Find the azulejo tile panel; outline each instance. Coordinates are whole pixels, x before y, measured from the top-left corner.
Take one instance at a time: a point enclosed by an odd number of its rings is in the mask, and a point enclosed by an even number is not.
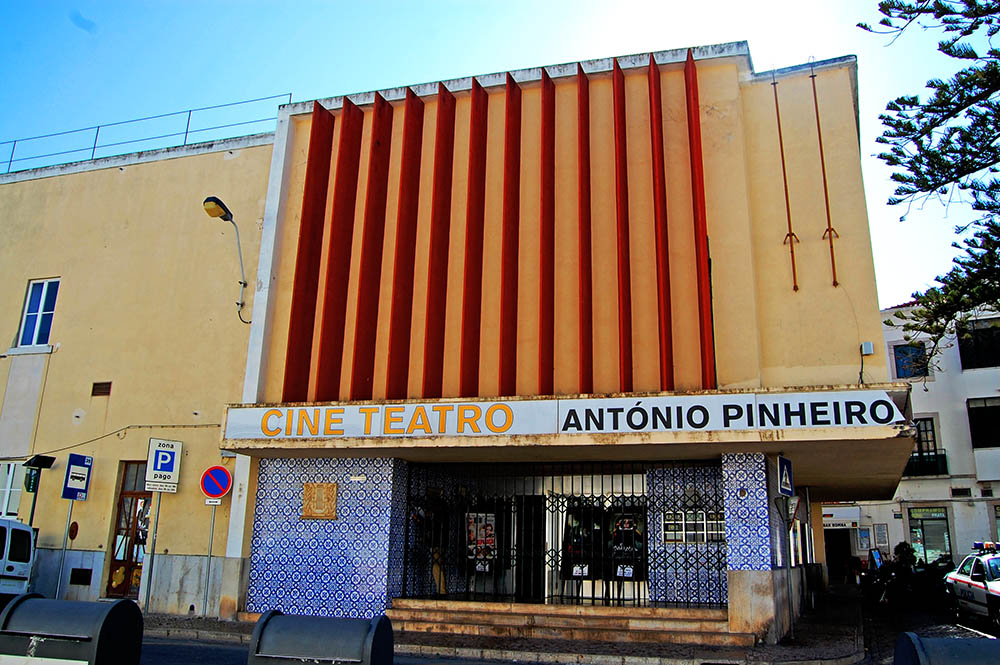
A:
[[[367,618],[385,612],[393,586],[401,585],[401,547],[392,545],[403,541],[392,525],[403,524],[397,517],[405,508],[405,462],[391,459],[261,459],[259,467],[257,498],[254,516],[247,604],[248,611],[260,613],[274,608],[290,614]],[[337,520],[301,520],[303,482],[338,483]]]
[[[714,603],[728,603],[726,548],[723,543],[668,543],[664,541],[664,513],[689,511],[710,513],[723,511],[721,468],[717,466],[673,466],[652,469],[647,472],[649,567],[649,586],[650,600],[655,602]]]
[[[769,500],[767,461],[763,452],[722,455],[722,473],[724,489],[726,524],[727,558],[729,570],[770,570],[772,566],[772,545]]]

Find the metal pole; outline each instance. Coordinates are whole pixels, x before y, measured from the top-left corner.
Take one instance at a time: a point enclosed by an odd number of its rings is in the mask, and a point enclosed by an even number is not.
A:
[[[11,168],[14,157],[14,152],[16,149],[17,140],[13,141],[10,157],[8,162],[7,173],[10,173]]]
[[[144,612],[148,612],[150,593],[152,584],[153,566],[155,555],[155,549],[159,515],[162,496],[162,492],[155,492],[157,501],[149,560],[144,604],[142,608]]]
[[[95,137],[92,151],[92,155],[91,159],[94,160],[96,153],[96,148],[98,144],[99,133],[100,131],[100,126],[97,126],[95,133]]]
[[[189,110],[188,113],[186,128],[185,127],[184,141],[183,145],[186,145],[188,138],[191,118],[193,110]]]
[[[788,556],[787,561],[788,565],[787,586],[789,613],[789,639],[794,641],[794,602],[792,592],[792,581],[791,577],[793,572],[792,561],[792,542],[790,532],[791,520],[787,520],[787,510],[786,512],[785,529],[786,535]]]
[[[205,578],[205,590],[204,590],[202,610],[204,616],[208,616],[208,608],[209,586],[211,569],[215,519],[217,506],[213,505],[212,510],[210,528],[210,535],[209,540],[207,566]]]
[[[73,507],[75,501],[71,499],[70,501],[65,528],[60,559],[59,571],[56,588],[54,596],[57,601],[60,595],[62,581],[68,540],[68,533],[71,522],[71,518]]]
[[[33,518],[34,518],[37,499],[40,488],[41,469],[37,469],[37,478],[31,506],[30,514],[29,519],[29,527],[33,526]]]

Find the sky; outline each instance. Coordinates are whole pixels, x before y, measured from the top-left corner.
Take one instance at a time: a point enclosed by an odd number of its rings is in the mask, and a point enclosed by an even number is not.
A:
[[[0,163],[10,158],[10,140],[286,93],[297,101],[537,66],[734,41],[748,41],[755,70],[762,71],[851,54],[858,57],[862,163],[881,308],[909,301],[911,293],[927,288],[952,265],[955,226],[972,219],[965,206],[931,201],[908,210],[885,204],[893,189],[888,168],[878,158],[879,114],[898,95],[922,93],[927,79],[948,76],[955,63],[935,50],[939,34],[916,29],[895,40],[861,31],[856,22],[878,23],[877,0],[675,1],[507,0],[503,2],[465,1],[217,0],[48,1],[0,0]],[[143,136],[185,131],[186,114],[146,122]],[[279,98],[246,106],[240,119],[274,118]],[[217,125],[227,110],[197,113],[194,128]],[[92,131],[49,140],[75,140],[74,148],[92,144]],[[128,139],[122,128],[101,129],[101,142]],[[248,126],[247,133],[269,129],[266,123]],[[17,148],[18,157],[33,145],[27,141]]]

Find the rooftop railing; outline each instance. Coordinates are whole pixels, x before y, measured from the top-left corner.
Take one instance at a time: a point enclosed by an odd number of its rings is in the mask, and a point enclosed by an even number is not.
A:
[[[285,104],[291,102],[291,93],[197,108],[71,130],[4,141],[0,142],[0,160],[6,163],[6,173],[41,167],[112,156],[143,150],[160,149],[269,131],[273,131],[277,116],[274,100],[283,99]]]

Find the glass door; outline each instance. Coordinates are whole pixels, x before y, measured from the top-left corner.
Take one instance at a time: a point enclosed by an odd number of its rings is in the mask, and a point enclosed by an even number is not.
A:
[[[146,549],[152,493],[144,490],[146,462],[123,462],[123,477],[117,503],[117,512],[112,543],[112,557],[106,593],[108,597],[137,599]]]

